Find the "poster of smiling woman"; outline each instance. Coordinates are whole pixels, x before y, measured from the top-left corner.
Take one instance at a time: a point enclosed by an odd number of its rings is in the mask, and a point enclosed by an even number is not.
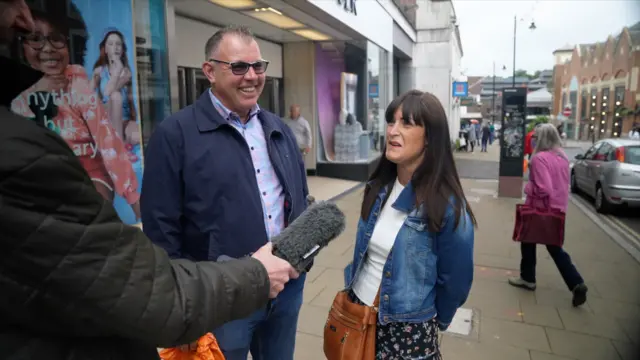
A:
[[[30,0],[29,4],[35,21],[35,32],[17,35],[12,48],[12,54],[44,74],[43,78],[19,95],[12,103],[12,110],[59,134],[74,152],[91,178],[96,188],[108,201],[112,201],[122,221],[131,225],[140,221],[140,207],[139,202],[142,177],[142,158],[135,68],[132,5],[130,0]]]

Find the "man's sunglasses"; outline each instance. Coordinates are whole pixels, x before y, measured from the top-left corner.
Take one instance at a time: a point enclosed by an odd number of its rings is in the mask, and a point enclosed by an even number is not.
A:
[[[213,59],[209,59],[210,62],[225,64],[229,66],[231,70],[234,75],[245,75],[249,70],[249,68],[253,67],[255,74],[263,74],[267,69],[269,62],[270,61],[262,60],[251,63],[240,61],[234,62],[230,62],[219,60]]]

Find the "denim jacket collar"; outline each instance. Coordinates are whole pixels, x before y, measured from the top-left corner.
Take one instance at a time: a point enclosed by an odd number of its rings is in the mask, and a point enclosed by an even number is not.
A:
[[[398,197],[391,206],[395,209],[407,213],[411,212],[415,207],[415,192],[411,180],[404,188]],[[390,187],[384,185],[378,194],[378,200],[381,201],[387,196],[387,192]],[[371,182],[368,183],[371,184]]]

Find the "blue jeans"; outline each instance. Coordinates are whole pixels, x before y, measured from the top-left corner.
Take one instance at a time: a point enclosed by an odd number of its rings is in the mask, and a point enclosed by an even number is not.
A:
[[[212,332],[216,338],[222,350],[226,360],[246,360],[249,352],[254,360],[293,360],[298,318],[299,313],[303,300],[303,288],[306,275],[302,273],[299,279],[290,281],[276,299],[270,300],[266,307],[257,311],[247,318],[240,320],[233,321]]]
[[[483,137],[482,140],[482,147],[481,151],[486,152],[487,150],[487,145],[489,140],[488,137]]]
[[[571,292],[578,285],[585,282],[572,262],[570,256],[562,248],[557,246],[547,245],[546,247],[550,255],[554,261],[565,283]],[[535,269],[536,265],[536,244],[528,243],[521,243],[521,262],[520,267],[521,273],[521,277],[524,281],[535,283],[536,281]]]

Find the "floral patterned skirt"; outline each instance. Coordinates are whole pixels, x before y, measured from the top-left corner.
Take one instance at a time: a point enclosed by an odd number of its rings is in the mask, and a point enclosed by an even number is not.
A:
[[[397,360],[414,359],[443,360],[439,350],[437,319],[435,318],[423,323],[416,323],[396,322],[383,325],[378,322],[377,326],[376,347],[376,360]],[[351,290],[348,294],[353,302],[365,306]]]

